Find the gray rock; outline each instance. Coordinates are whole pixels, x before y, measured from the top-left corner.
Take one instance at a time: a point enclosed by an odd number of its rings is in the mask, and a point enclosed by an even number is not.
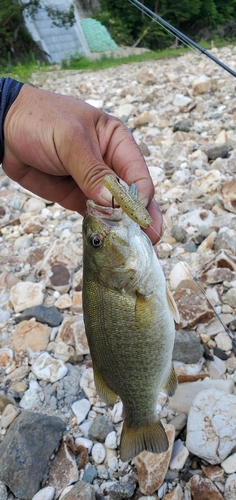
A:
[[[65,363],[68,369],[67,375],[57,383],[57,398],[59,401],[59,406],[69,405],[70,406],[78,399],[84,398],[83,392],[81,391],[79,382],[80,380],[80,373],[78,369],[74,366],[69,363]],[[64,392],[64,397],[63,395]]]
[[[70,490],[70,491],[63,496],[63,500],[95,500],[95,491],[93,487],[89,484],[84,481],[80,481],[74,485]]]
[[[186,243],[184,246],[185,250],[186,250],[191,253],[193,253],[197,251],[197,245],[193,242],[188,242],[190,243]]]
[[[1,482],[0,483],[0,500],[7,500],[8,494],[6,486]]]
[[[65,424],[60,418],[43,415],[25,410],[12,422],[3,441],[0,446],[0,480],[9,487],[15,496],[21,499],[31,500],[34,495],[39,491],[46,476],[49,461],[52,454],[58,446],[65,428]]]
[[[214,120],[222,118],[222,113],[216,112],[212,114],[208,117],[213,120]]]
[[[57,398],[54,396],[53,395],[50,399],[50,407],[52,411],[55,411],[56,410],[58,405],[57,404]]]
[[[177,330],[176,333],[174,346],[173,353],[173,359],[177,361],[181,361],[188,364],[197,363],[202,356],[204,352],[204,348],[199,339],[198,339],[193,331]]]
[[[83,477],[83,481],[85,481],[87,483],[93,483],[94,479],[97,478],[98,474],[97,468],[94,466],[90,466],[85,472]]]
[[[236,473],[232,474],[226,479],[224,495],[225,500],[235,500],[236,496]]]
[[[182,120],[174,124],[173,128],[173,132],[180,131],[185,132],[189,132],[191,128],[192,124],[189,120]]]
[[[209,161],[211,160],[215,160],[217,158],[226,158],[228,155],[228,147],[224,145],[222,146],[216,146],[206,151],[207,156]]]
[[[217,251],[222,250],[220,249],[230,250],[235,256],[236,254],[236,233],[234,237],[233,236],[229,237],[228,231],[223,231],[222,233],[218,234],[217,235],[214,242],[214,250]]]
[[[89,432],[88,437],[91,439],[95,439],[100,442],[101,442],[105,441],[106,437],[109,433],[113,431],[113,427],[111,422],[105,415],[101,415],[101,416],[96,417],[93,421],[89,430]]]
[[[185,426],[187,422],[187,416],[183,413],[179,413],[178,415],[171,420],[171,425],[173,425],[175,429],[175,439],[183,429]]]
[[[105,465],[101,464],[102,465],[97,465],[97,469],[98,477],[101,479],[108,480],[109,478],[109,473],[107,467]]]
[[[11,312],[6,310],[0,309],[0,323],[4,323],[8,321],[11,316]]]
[[[218,347],[214,347],[213,350],[214,355],[221,359],[222,360],[227,360],[229,357],[224,350]]]
[[[119,482],[116,483],[107,488],[107,492],[111,499],[114,500],[122,500],[126,498],[130,498],[134,493],[136,485],[136,482],[133,476],[129,475],[120,478]]]
[[[185,243],[187,240],[187,233],[184,229],[177,225],[174,225],[171,229],[171,236],[176,239],[176,241],[183,243]]]
[[[236,289],[234,288],[230,288],[223,297],[223,302],[227,304],[233,308],[236,308]]]
[[[34,316],[38,322],[47,324],[52,327],[54,327],[60,325],[63,319],[62,315],[55,306],[51,306],[47,307],[43,305],[41,305],[37,306],[31,307],[23,311],[19,317],[16,318],[17,322],[30,319]]]

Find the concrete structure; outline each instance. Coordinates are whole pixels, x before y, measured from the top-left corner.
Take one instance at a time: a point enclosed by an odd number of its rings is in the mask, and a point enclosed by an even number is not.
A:
[[[34,16],[25,16],[25,22],[26,26],[34,40],[43,51],[50,62],[59,62],[63,59],[69,58],[71,55],[75,55],[80,53],[85,55],[90,53],[90,51],[80,23],[80,16],[75,1],[71,0],[42,0],[42,6],[45,5],[63,10],[68,10],[73,1],[75,8],[75,15],[76,23],[71,27],[67,28],[54,26],[46,11],[42,8],[38,10]]]

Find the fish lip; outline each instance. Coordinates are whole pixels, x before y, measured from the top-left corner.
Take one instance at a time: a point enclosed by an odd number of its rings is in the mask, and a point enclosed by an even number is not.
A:
[[[91,200],[87,200],[86,204],[87,208],[87,213],[105,222],[110,221],[116,223],[120,223],[123,219],[123,211],[119,208],[114,208],[105,206],[101,206],[96,204]]]

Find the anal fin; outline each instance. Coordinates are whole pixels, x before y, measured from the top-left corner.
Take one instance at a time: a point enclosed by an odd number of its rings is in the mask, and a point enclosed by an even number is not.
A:
[[[93,365],[94,375],[94,380],[97,391],[101,399],[109,406],[113,406],[116,402],[118,396],[108,387],[101,375],[95,366],[96,365]]]
[[[177,376],[175,372],[173,364],[171,364],[171,367],[170,372],[163,386],[162,385],[163,390],[167,393],[169,397],[173,396],[176,390],[178,382],[177,380]]]
[[[128,426],[128,425],[125,419],[122,430],[120,448],[120,456],[122,461],[126,462],[134,458],[144,450],[148,451],[152,453],[160,453],[165,452],[169,449],[169,444],[167,436],[164,427],[159,419],[152,423],[142,427],[138,428],[133,428]]]

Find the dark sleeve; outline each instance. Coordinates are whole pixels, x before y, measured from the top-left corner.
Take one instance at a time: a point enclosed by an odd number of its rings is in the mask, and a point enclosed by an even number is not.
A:
[[[10,107],[18,95],[24,83],[22,83],[10,78],[1,78],[0,81],[0,164],[2,163],[4,154],[4,137],[3,128],[6,115]]]

